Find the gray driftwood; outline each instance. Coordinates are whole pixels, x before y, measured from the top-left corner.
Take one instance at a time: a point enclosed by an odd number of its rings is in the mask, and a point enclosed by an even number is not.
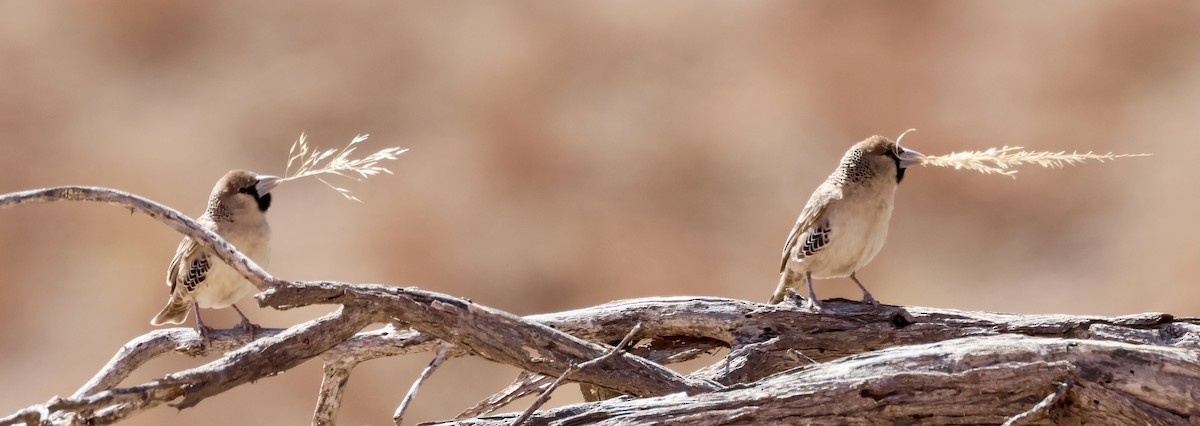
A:
[[[782,424],[1001,424],[1014,417],[1027,424],[1193,424],[1200,413],[1196,403],[1200,373],[1200,361],[1195,350],[1104,341],[1001,335],[956,339],[943,342],[888,348],[819,364],[809,364],[749,384],[693,396],[678,394],[649,398],[623,398],[546,410],[534,414],[530,423],[578,424],[604,421],[625,424]],[[453,421],[459,425],[508,425],[516,414]]]
[[[1200,320],[1154,313],[1117,317],[997,314],[914,307],[871,307],[841,299],[825,302],[826,312],[816,316],[791,304],[771,305],[722,298],[682,297],[626,300],[575,311],[520,317],[456,297],[411,288],[331,282],[294,282],[274,278],[220,239],[177,211],[137,196],[103,188],[63,187],[0,195],[0,209],[28,203],[67,200],[113,203],[148,215],[190,237],[215,247],[218,255],[261,288],[259,304],[279,309],[316,304],[342,305],[336,312],[283,330],[265,330],[257,340],[226,330],[207,343],[189,329],[159,330],[134,339],[75,394],[34,405],[0,419],[0,424],[109,424],[169,402],[185,409],[228,389],[276,374],[319,356],[326,366],[313,423],[334,425],[342,393],[356,364],[375,358],[437,351],[443,341],[452,345],[448,356],[477,356],[526,370],[514,385],[464,412],[461,424],[508,424],[518,413],[480,418],[522,395],[539,393],[570,369],[569,380],[586,384],[594,398],[633,395],[531,413],[529,423],[585,423],[595,421],[650,424],[669,420],[700,424],[784,422],[806,424],[981,423],[1200,424],[1200,359]],[[121,385],[129,374],[149,359],[171,352],[193,355],[225,353],[219,360],[142,384]],[[718,362],[687,376],[662,367],[719,348],[731,350]],[[613,352],[611,345],[642,323],[629,351]],[[385,328],[363,332],[368,325],[382,323]]]

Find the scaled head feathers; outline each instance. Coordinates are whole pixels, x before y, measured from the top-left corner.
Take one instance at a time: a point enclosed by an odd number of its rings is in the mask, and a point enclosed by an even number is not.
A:
[[[244,170],[232,170],[223,176],[214,187],[210,201],[210,209],[218,204],[224,208],[235,210],[246,207],[254,206],[263,213],[269,208],[271,201],[270,190],[274,188],[278,178],[273,176],[260,175]]]
[[[853,156],[861,158],[855,166],[860,167],[865,167],[870,171],[866,174],[872,175],[879,174],[894,175],[897,183],[903,179],[906,168],[912,164],[908,159],[914,158],[922,154],[902,147],[895,142],[885,137],[876,135],[868,138],[854,145],[847,153],[843,161],[843,166]]]

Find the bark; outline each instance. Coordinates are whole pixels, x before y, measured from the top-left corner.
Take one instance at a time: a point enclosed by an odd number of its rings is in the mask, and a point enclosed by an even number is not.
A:
[[[694,425],[744,424],[999,424],[1015,417],[1028,424],[1194,424],[1200,414],[1196,401],[1200,396],[1200,361],[1195,350],[1112,342],[1005,335],[957,339],[943,342],[890,348],[823,363],[799,367],[749,384],[694,396],[678,394],[651,398],[623,398],[571,406],[535,413],[530,424],[576,424],[585,423],[656,424],[664,422]],[[480,425],[510,424],[516,413],[437,424]]]
[[[483,417],[523,395],[548,392],[557,378],[581,383],[597,401],[549,410],[529,410],[529,424],[684,422],[690,424],[785,423],[808,424],[1052,424],[1200,424],[1200,320],[1153,313],[1116,317],[999,314],[919,307],[871,306],[844,300],[824,301],[825,311],[816,315],[789,303],[774,305],[710,297],[678,297],[625,300],[580,310],[520,317],[461,298],[412,288],[333,282],[294,282],[274,278],[225,242],[176,211],[138,196],[103,188],[63,187],[0,195],[0,208],[62,200],[115,204],[141,212],[206,245],[262,289],[260,304],[280,309],[317,304],[341,305],[337,312],[282,330],[263,330],[254,338],[236,331],[218,331],[206,342],[190,329],[160,329],[129,341],[92,379],[68,398],[54,397],[0,419],[0,424],[111,424],[168,402],[185,409],[234,387],[272,376],[318,356],[326,365],[313,419],[314,424],[332,425],[354,366],[372,359],[447,349],[444,356],[477,356],[525,370],[516,383],[464,412],[460,424],[509,424],[520,413]],[[148,382],[121,387],[121,383],[148,360],[170,353],[193,355],[225,353],[220,359]],[[729,355],[687,377],[663,367],[720,348],[729,348]],[[626,335],[632,347],[617,351],[611,346]],[[389,324],[380,330],[361,331],[371,323]]]

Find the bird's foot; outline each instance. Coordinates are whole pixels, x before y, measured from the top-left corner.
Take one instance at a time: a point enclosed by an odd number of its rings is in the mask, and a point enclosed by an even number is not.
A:
[[[789,301],[794,305],[803,309],[809,310],[815,313],[821,312],[822,308],[820,304],[813,297],[807,298],[803,297],[797,292],[789,288],[786,294],[785,299]]]
[[[880,307],[880,303],[868,293],[864,295],[860,302],[863,303],[868,304],[874,308]]]
[[[808,298],[810,299],[805,299],[804,303],[802,307],[814,313],[822,313],[823,308],[819,302],[814,298]]]
[[[206,344],[208,342],[215,331],[213,328],[201,323],[196,326],[195,329],[197,333],[201,338],[202,344]]]
[[[250,335],[251,340],[255,339],[257,334],[262,331],[262,327],[249,321],[249,320],[244,318],[237,326],[239,328],[244,332]]]
[[[262,328],[256,324],[252,323],[236,305],[231,305],[234,310],[242,319],[237,326],[249,335],[252,341],[255,339],[257,333],[261,332]]]

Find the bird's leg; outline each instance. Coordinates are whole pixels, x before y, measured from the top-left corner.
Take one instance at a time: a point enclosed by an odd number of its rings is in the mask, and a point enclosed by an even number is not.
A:
[[[193,302],[193,311],[195,315],[196,323],[196,331],[200,336],[202,340],[207,341],[209,337],[214,330],[203,322],[200,315],[200,309],[197,303]]]
[[[255,337],[256,333],[262,330],[261,327],[251,322],[240,310],[236,305],[231,305],[236,312],[241,316],[242,320],[238,325],[241,329],[250,334],[252,341]]]
[[[811,276],[811,272],[806,272],[805,279],[807,287],[808,295],[808,299],[807,308],[815,312],[820,312],[822,308],[816,298],[813,288]]]
[[[856,277],[855,273],[851,273],[850,277],[856,284],[861,290],[863,293],[862,303],[867,303],[873,306],[878,306],[879,304],[873,296],[869,292],[861,283]]]

